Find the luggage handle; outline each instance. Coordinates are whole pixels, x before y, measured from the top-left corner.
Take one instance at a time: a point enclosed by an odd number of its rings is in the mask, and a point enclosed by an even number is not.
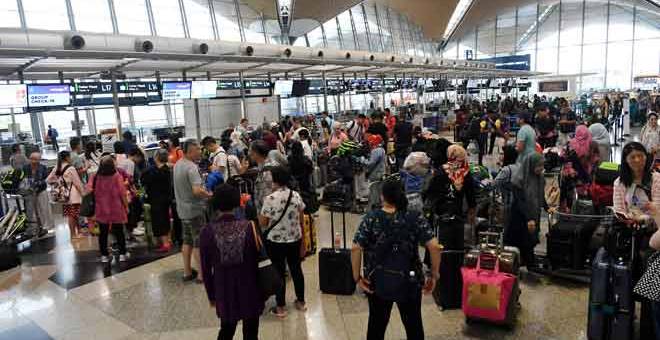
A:
[[[345,213],[346,212],[342,211],[342,231],[343,245],[343,249],[347,249],[346,232],[346,222]],[[334,220],[334,211],[330,209],[331,230],[331,249],[335,249],[334,239],[335,235]]]
[[[480,275],[488,273],[498,274],[500,273],[499,266],[499,256],[495,256],[495,265],[493,270],[491,271],[486,269],[482,269],[481,266],[481,254],[477,257],[477,261],[476,270],[477,275]]]

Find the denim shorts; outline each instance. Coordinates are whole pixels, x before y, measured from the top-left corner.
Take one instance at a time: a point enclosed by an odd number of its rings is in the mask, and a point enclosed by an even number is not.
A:
[[[203,216],[199,216],[192,219],[182,220],[182,235],[184,245],[190,245],[195,248],[199,248],[199,236],[201,229],[205,223],[205,219]]]

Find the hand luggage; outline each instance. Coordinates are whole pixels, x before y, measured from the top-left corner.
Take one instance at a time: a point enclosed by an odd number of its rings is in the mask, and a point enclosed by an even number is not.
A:
[[[10,242],[0,242],[0,271],[4,271],[15,267],[20,265],[20,259],[15,245]]]
[[[584,269],[585,263],[587,260],[588,246],[592,235],[598,224],[598,220],[578,217],[573,218],[572,215],[563,215],[556,224],[551,226],[547,235],[547,252],[552,269],[567,268],[578,270]]]
[[[353,278],[351,258],[351,250],[346,248],[346,228],[345,211],[341,211],[342,217],[343,243],[344,247],[340,249],[335,248],[334,241],[331,248],[324,248],[319,251],[319,279],[320,289],[324,294],[347,295],[352,295],[355,290],[355,283]],[[331,222],[331,231],[333,241],[335,236],[334,219],[334,211],[330,210]]]
[[[435,218],[435,232],[439,241],[445,248],[441,255],[440,278],[433,292],[433,296],[436,303],[442,310],[457,309],[461,307],[461,298],[462,284],[461,269],[465,253],[464,248],[464,240],[463,221],[454,219],[447,220]]]
[[[500,261],[496,259],[495,266],[493,270],[486,269],[481,267],[481,256],[477,262],[476,268],[462,268],[463,287],[462,294],[462,308],[467,321],[475,319],[484,320],[499,324],[504,324],[512,327],[515,322],[515,316],[519,294],[518,279],[515,275],[501,272],[499,266]]]
[[[310,256],[316,254],[317,248],[317,235],[316,222],[311,214],[304,214],[303,233],[303,242],[306,252],[306,256]]]
[[[605,210],[601,208],[613,206],[613,194],[614,190],[613,185],[609,185],[596,183],[592,183],[590,187],[590,195],[592,199],[593,205],[598,211],[595,211],[601,213]]]
[[[334,182],[329,184],[324,188],[322,198],[322,203],[333,207],[334,210],[343,210],[347,211],[351,209],[352,203],[352,196],[350,187],[340,182]]]
[[[619,166],[617,163],[609,162],[603,162],[594,170],[594,182],[598,184],[605,185],[613,185],[615,180],[619,177]]]
[[[519,275],[520,263],[520,252],[518,248],[509,246],[503,246],[502,237],[502,232],[479,232],[480,243],[477,248],[467,252],[464,259],[464,267],[475,268],[480,257],[481,257],[481,267],[487,269],[493,270],[495,266],[495,259],[499,260],[500,266],[500,271],[515,275]],[[490,236],[498,236],[497,242],[490,242]]]

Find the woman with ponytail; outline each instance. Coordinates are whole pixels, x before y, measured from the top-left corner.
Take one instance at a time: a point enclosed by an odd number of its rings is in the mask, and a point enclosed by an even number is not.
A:
[[[68,189],[68,198],[66,202],[62,202],[63,215],[67,220],[69,227],[71,239],[75,239],[80,238],[80,233],[78,224],[78,220],[80,213],[80,206],[82,199],[82,194],[84,191],[83,184],[78,173],[72,165],[71,160],[71,155],[69,151],[61,151],[58,155],[57,165],[50,174],[47,179],[48,184],[55,185],[61,178]]]
[[[382,208],[369,211],[363,219],[354,237],[352,251],[352,265],[354,278],[359,287],[367,294],[369,305],[369,317],[366,339],[384,339],[393,304],[396,303],[409,339],[424,339],[424,333],[421,312],[422,293],[429,293],[433,291],[438,276],[440,263],[440,247],[427,222],[419,213],[406,210],[408,203],[401,181],[396,180],[385,180],[382,186]],[[431,259],[431,275],[426,278],[419,255],[418,245],[428,249]],[[399,273],[410,280],[391,280],[387,273]],[[364,252],[364,269],[361,265]]]

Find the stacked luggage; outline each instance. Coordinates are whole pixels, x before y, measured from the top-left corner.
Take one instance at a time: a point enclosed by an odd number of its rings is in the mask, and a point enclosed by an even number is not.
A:
[[[613,204],[613,194],[614,182],[619,176],[619,165],[611,162],[602,162],[594,172],[594,179],[590,189],[590,193],[592,200],[597,212],[602,213],[603,207],[612,206]]]
[[[591,261],[592,255],[589,251],[589,247],[593,234],[599,226],[608,226],[612,223],[613,215],[583,215],[556,213],[556,223],[550,225],[549,231],[546,236],[547,240],[547,256],[552,270],[567,269],[578,271],[582,271],[588,268]]]
[[[512,327],[515,323],[520,293],[518,273],[520,264],[520,253],[516,247],[503,247],[503,234],[496,232],[484,232],[479,234],[483,241],[477,249],[468,252],[465,257],[465,266],[461,269],[463,282],[462,297],[462,309],[468,322],[479,320]],[[496,242],[490,242],[494,236]]]

